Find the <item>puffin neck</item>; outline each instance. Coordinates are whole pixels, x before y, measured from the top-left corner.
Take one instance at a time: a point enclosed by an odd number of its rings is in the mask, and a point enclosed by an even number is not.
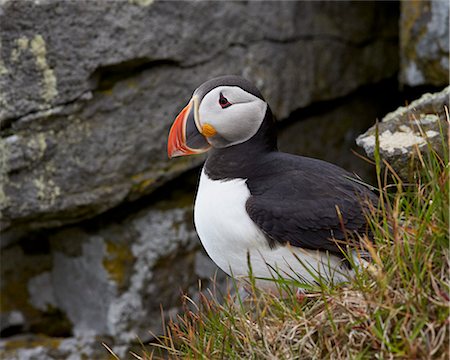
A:
[[[276,125],[269,107],[267,107],[266,115],[260,127],[255,135],[245,142],[224,148],[212,148],[210,151],[204,167],[206,173],[212,180],[223,180],[241,178],[248,178],[257,168],[260,160],[270,153],[278,150],[277,145],[277,140]]]

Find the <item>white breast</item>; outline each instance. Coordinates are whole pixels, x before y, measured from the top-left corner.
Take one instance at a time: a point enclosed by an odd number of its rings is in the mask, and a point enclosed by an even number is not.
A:
[[[265,236],[249,216],[246,211],[245,204],[250,195],[245,179],[235,179],[226,181],[210,179],[203,170],[201,176],[194,211],[194,220],[197,232],[202,243],[211,259],[225,272],[236,277],[248,276],[248,267],[247,254],[250,255],[253,273],[257,277],[271,277],[275,274],[272,269],[276,268],[281,275],[310,283],[315,280],[310,271],[330,280],[337,282],[345,280],[349,274],[341,268],[341,261],[337,257],[317,251],[306,250],[294,247],[282,246],[271,249]],[[309,272],[304,266],[309,267]]]

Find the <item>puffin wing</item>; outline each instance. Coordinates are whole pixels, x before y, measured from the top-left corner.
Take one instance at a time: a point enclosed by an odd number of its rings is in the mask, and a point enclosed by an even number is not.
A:
[[[345,235],[344,231],[362,233],[369,232],[363,209],[368,200],[374,203],[377,199],[373,193],[363,186],[349,179],[352,175],[339,167],[319,160],[283,154],[288,158],[281,157],[275,163],[272,161],[265,164],[266,168],[247,180],[251,195],[246,204],[247,211],[251,219],[266,235],[271,246],[288,243],[293,246],[316,250],[326,250],[342,256],[342,252],[335,240],[345,240]]]

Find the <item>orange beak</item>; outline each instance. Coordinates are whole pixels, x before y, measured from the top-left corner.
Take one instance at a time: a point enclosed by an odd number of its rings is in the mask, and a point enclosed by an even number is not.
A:
[[[210,146],[205,137],[199,132],[195,123],[195,112],[196,102],[193,97],[189,103],[179,114],[176,118],[170,130],[168,140],[168,154],[169,158],[180,156],[204,153],[209,150]]]

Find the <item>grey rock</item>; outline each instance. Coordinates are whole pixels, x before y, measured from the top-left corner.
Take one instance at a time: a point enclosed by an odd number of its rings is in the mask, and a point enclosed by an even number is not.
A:
[[[235,2],[231,4],[210,4],[198,2],[156,2],[144,7],[128,2],[105,3],[101,2],[83,3],[48,1],[22,4],[12,1],[2,4],[2,72],[12,87],[6,88],[4,98],[8,105],[3,115],[4,119],[21,117],[25,114],[57,104],[71,103],[87,90],[96,85],[95,71],[103,67],[131,61],[137,64],[159,61],[189,67],[209,61],[228,48],[266,41],[280,44],[298,39],[338,42],[352,46],[363,44],[380,31],[380,41],[393,34],[392,23],[385,22],[385,17],[393,19],[389,14],[395,7],[371,3],[364,6],[356,4],[345,8],[334,4],[288,4]],[[318,12],[322,15],[317,21],[313,15]],[[297,21],[300,14],[304,21]],[[378,18],[377,13],[386,16]]]
[[[0,355],[3,360],[77,360],[89,359],[92,360],[108,358],[108,352],[102,345],[102,341],[108,342],[108,339],[96,338],[92,336],[85,336],[66,338],[52,338],[40,336],[17,336],[12,338],[0,340]]]
[[[40,310],[45,311],[50,307],[56,307],[56,301],[54,297],[53,290],[51,274],[50,272],[44,272],[28,280],[28,287],[29,301],[35,308]]]
[[[48,324],[49,319],[54,320],[48,312],[48,299],[51,303],[52,292],[52,288],[47,286],[41,290],[36,288],[37,283],[48,283],[47,275],[52,266],[51,254],[46,253],[44,242],[41,238],[39,244],[40,249],[36,251],[36,247],[25,247],[21,244],[17,244],[4,249],[0,253],[0,279],[0,306],[1,328],[3,334],[18,332],[17,326],[23,331],[26,331],[32,328],[39,332],[42,328],[49,329]],[[20,322],[15,320],[20,318]],[[30,296],[30,289],[32,292]]]
[[[202,158],[191,158],[168,161],[165,148],[169,126],[194,89],[207,78],[226,73],[235,73],[247,76],[261,88],[278,118],[284,118],[294,110],[312,103],[346,95],[364,84],[374,83],[394,75],[397,70],[397,15],[394,4],[384,3],[242,2],[155,2],[142,7],[142,2],[64,2],[48,0],[40,2],[5,2],[0,5],[0,98],[3,127],[0,148],[0,199],[2,242],[9,243],[31,229],[56,227],[93,217],[124,202],[136,199],[152,192],[162,184],[200,163]]]
[[[19,349],[14,352],[10,352],[9,354],[5,353],[2,357],[3,359],[20,360],[51,360],[55,358],[49,356],[47,347],[42,346],[37,347],[28,349]]]
[[[1,315],[2,319],[10,319],[15,314],[20,314],[20,322],[8,321],[7,329],[16,326],[51,336],[57,331],[74,335],[76,339],[61,338],[57,344],[53,342],[41,344],[36,339],[32,348],[21,345],[23,349],[6,358],[69,358],[73,351],[65,348],[81,344],[79,339],[107,338],[109,346],[119,354],[129,348],[131,344],[149,340],[152,334],[162,334],[161,306],[163,306],[166,321],[181,311],[181,297],[183,292],[197,299],[199,278],[203,284],[202,290],[213,286],[212,279],[216,279],[218,288],[225,289],[226,277],[201,250],[193,225],[192,212],[193,194],[177,191],[164,194],[165,200],[158,201],[148,207],[142,205],[129,215],[106,215],[76,227],[68,227],[48,233],[49,245],[47,250],[41,249],[39,255],[25,254],[21,244],[15,244],[2,252],[2,296],[8,301],[2,301]],[[43,263],[29,270],[28,266],[40,259],[47,259]],[[58,314],[57,318],[51,318],[51,314]],[[18,279],[21,284],[17,290]]]
[[[442,92],[431,94],[424,94],[421,98],[414,101],[408,106],[399,108],[395,111],[387,114],[379,124],[373,126],[363,134],[358,137],[356,143],[363,148],[369,157],[374,158],[374,154],[376,147],[376,126],[378,126],[379,142],[379,150],[380,156],[390,164],[401,178],[407,179],[410,167],[409,162],[418,147],[421,152],[427,152],[427,143],[442,156],[444,149],[442,145],[443,137],[445,141],[447,134],[448,124],[445,113],[445,107],[449,107],[450,87],[446,87]]]
[[[12,328],[23,328],[25,324],[25,319],[23,314],[19,311],[17,311],[13,310],[13,311],[4,312],[0,313],[0,332],[3,332],[2,333],[6,330]]]
[[[336,101],[323,107],[316,107],[314,111],[300,112],[292,114],[285,126],[281,126],[279,133],[279,147],[281,151],[322,159],[340,166],[349,171],[355,173],[363,179],[370,182],[374,176],[374,167],[362,159],[357,157],[351,150],[359,150],[355,143],[356,138],[371,125],[375,119],[380,118],[392,108],[392,89],[395,85],[390,82],[378,87],[359,91],[351,96],[346,97],[344,101]]]
[[[429,85],[442,86],[448,84],[449,78],[449,2],[440,0],[428,0],[418,2],[408,1],[401,2],[400,39],[400,51],[401,65],[400,80],[405,84],[410,86]]]
[[[200,251],[196,253],[195,266],[195,274],[200,278],[207,279],[212,276],[214,278],[216,273],[218,269],[217,265],[213,262],[211,260],[205,253]]]
[[[103,265],[103,258],[106,249],[103,238],[96,236],[84,238],[71,238],[67,236],[68,241],[76,241],[81,242],[82,251],[80,255],[75,257],[69,256],[60,251],[54,251],[53,256],[52,283],[57,305],[66,314],[73,324],[73,332],[77,337],[86,333],[101,334],[108,334],[107,320],[108,312],[108,306],[117,294],[113,283],[108,280],[108,274]]]

